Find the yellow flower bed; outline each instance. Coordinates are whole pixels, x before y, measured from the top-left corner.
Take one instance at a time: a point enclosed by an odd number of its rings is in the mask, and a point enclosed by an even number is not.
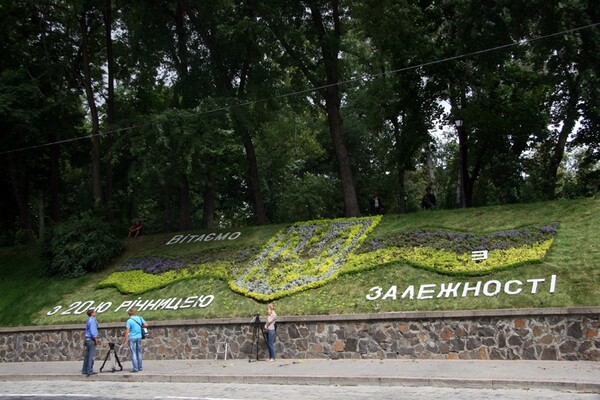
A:
[[[227,281],[229,279],[228,270],[232,264],[225,262],[218,263],[210,263],[199,265],[191,265],[187,268],[175,271],[168,271],[159,275],[146,273],[141,270],[123,271],[115,272],[98,284],[98,288],[115,287],[122,293],[139,294],[151,290],[162,288],[182,280],[187,279],[203,277],[208,277],[215,278]]]
[[[399,248],[388,248],[351,256],[344,268],[345,271],[352,271],[369,269],[378,265],[399,261],[405,261],[417,267],[444,274],[455,275],[480,275],[528,263],[541,261],[553,243],[553,238],[536,245],[530,246],[525,246],[503,250],[495,250],[489,251],[487,259],[479,262],[473,261],[470,254],[457,254],[453,252],[438,250],[429,247]]]

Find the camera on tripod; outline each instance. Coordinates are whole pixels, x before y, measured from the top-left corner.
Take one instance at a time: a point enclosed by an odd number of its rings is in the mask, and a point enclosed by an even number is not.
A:
[[[252,344],[249,355],[249,362],[251,362],[251,358],[255,350],[256,356],[256,360],[259,361],[259,350],[260,338],[262,337],[266,345],[267,341],[266,336],[262,322],[261,322],[259,313],[258,312],[251,318],[250,324],[252,327]]]
[[[257,312],[253,317],[250,322],[251,324],[260,325],[261,323],[260,318],[260,314]]]

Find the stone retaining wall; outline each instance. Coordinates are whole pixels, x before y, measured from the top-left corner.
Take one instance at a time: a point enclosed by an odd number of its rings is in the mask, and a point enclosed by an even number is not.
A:
[[[464,359],[581,360],[600,361],[600,307],[567,309],[487,310],[459,312],[415,312],[325,316],[280,317],[276,346],[277,357],[300,359],[308,358],[449,359]],[[249,320],[226,319],[222,320],[210,320],[149,322],[152,337],[144,341],[144,359],[211,359],[228,344],[231,358],[257,358],[253,338],[255,329]],[[83,352],[83,320],[81,326],[70,325],[17,328],[0,328],[0,362],[81,360]],[[123,339],[124,324],[103,324],[99,315],[100,333],[103,343],[99,348],[97,360],[104,360],[110,342],[120,345]],[[258,342],[259,358],[267,357],[266,347],[262,336]]]

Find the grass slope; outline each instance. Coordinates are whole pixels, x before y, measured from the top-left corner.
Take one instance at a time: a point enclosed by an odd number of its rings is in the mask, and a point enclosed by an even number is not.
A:
[[[451,277],[419,269],[402,262],[396,262],[355,274],[342,276],[335,281],[320,288],[302,292],[276,301],[279,315],[340,314],[399,311],[410,311],[589,306],[600,306],[600,232],[599,200],[586,199],[455,210],[439,210],[400,215],[386,215],[369,237],[375,237],[399,230],[440,229],[486,234],[509,229],[545,224],[556,221],[560,223],[556,239],[543,262],[493,273],[482,277],[466,278]],[[80,323],[86,314],[60,314],[76,301],[111,301],[113,305],[110,310],[99,315],[102,322],[123,321],[125,310],[114,311],[124,301],[212,295],[216,298],[208,307],[173,310],[144,311],[145,318],[152,320],[208,318],[249,317],[258,312],[264,314],[265,305],[232,292],[224,281],[209,279],[190,279],[138,296],[120,294],[115,288],[96,289],[96,285],[111,273],[128,258],[148,255],[179,256],[190,254],[217,254],[225,259],[235,257],[242,249],[251,248],[257,250],[285,225],[239,228],[242,235],[236,241],[206,242],[166,246],[165,244],[174,234],[153,235],[125,241],[126,252],[105,271],[74,280],[59,280],[39,277],[39,267],[36,248],[20,247],[0,249],[0,326],[8,326]],[[393,285],[398,286],[398,298],[407,286],[426,284],[446,284],[452,282],[471,282],[497,280],[503,283],[512,280],[549,279],[552,274],[557,276],[556,292],[551,294],[545,288],[532,295],[529,290],[513,296],[502,293],[495,296],[436,298],[424,300],[396,299],[370,301],[365,298],[371,287],[382,286],[384,293]],[[58,305],[62,306],[60,311],[48,316],[48,312]]]

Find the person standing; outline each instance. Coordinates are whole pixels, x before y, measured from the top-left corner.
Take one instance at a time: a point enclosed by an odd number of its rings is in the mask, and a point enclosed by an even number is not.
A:
[[[276,336],[275,326],[277,314],[275,313],[274,304],[270,303],[267,309],[267,320],[265,324],[265,328],[267,335],[267,345],[269,353],[269,362],[275,361],[275,334]]]
[[[426,192],[422,199],[421,204],[422,209],[430,209],[434,208],[437,204],[436,198],[432,191],[432,189],[429,185],[426,189]]]
[[[98,331],[98,324],[96,318],[96,310],[92,308],[87,311],[88,317],[86,321],[85,336],[85,347],[82,373],[88,376],[97,374],[93,370],[96,351],[96,345],[99,344]]]
[[[372,197],[371,202],[372,210],[372,214],[377,215],[383,214],[383,202],[381,198],[378,193],[375,193]]]
[[[142,371],[142,330],[148,327],[148,325],[144,319],[140,316],[135,316],[135,311],[133,308],[128,310],[129,317],[126,323],[126,325],[124,345],[128,344],[130,350],[133,367],[131,372],[135,372]]]

